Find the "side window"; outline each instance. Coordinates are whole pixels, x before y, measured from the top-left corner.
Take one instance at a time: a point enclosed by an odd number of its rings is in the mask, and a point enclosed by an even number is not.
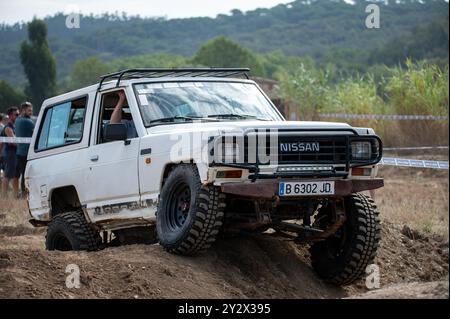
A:
[[[39,151],[51,148],[77,143],[81,141],[83,132],[84,122],[87,101],[87,97],[83,98],[50,107],[45,111],[43,124],[41,126],[36,146],[36,150]]]
[[[102,94],[101,103],[99,121],[98,125],[97,144],[107,143],[103,139],[103,133],[105,125],[110,123],[112,115],[118,103],[119,98],[116,90],[112,92]],[[131,112],[126,97],[122,107],[120,117],[121,123],[125,124],[127,128],[127,132],[128,138],[132,138],[137,137],[137,134]]]

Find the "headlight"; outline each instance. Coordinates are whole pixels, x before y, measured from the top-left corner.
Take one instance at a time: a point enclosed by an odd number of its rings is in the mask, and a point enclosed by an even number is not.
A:
[[[357,142],[352,142],[351,145],[352,155],[352,159],[357,160],[370,160],[372,156],[372,150],[371,143],[368,141],[359,141]]]

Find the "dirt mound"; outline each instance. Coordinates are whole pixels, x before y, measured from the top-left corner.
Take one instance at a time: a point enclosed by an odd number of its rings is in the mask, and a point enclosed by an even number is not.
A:
[[[449,242],[438,236],[429,236],[412,230],[407,227],[399,227],[389,223],[385,223],[382,232],[382,237],[381,246],[376,261],[380,266],[380,270],[382,275],[382,283],[390,284],[402,282],[407,282],[418,281],[422,282],[439,280],[448,275],[449,267]]]
[[[385,221],[382,226],[382,236],[375,263],[380,268],[380,281],[381,287],[390,286],[394,284],[418,282],[422,282],[439,281],[448,276],[449,270],[449,243],[445,239],[438,236],[429,236],[405,226],[401,227]],[[352,295],[367,291],[364,280],[362,280],[346,288],[347,292]]]
[[[309,266],[302,250],[298,249],[293,243],[264,236],[237,238],[219,242],[213,249],[201,256],[195,257],[184,257],[168,254],[158,245],[136,245],[111,248],[96,253],[78,252],[58,252],[19,250],[0,251],[0,259],[3,265],[0,274],[0,297],[5,298],[27,297],[54,298],[242,298],[336,298],[347,296],[342,289],[322,283],[315,275]],[[65,288],[66,268],[70,264],[75,264],[79,266],[81,274],[81,289],[69,289]]]
[[[195,257],[182,257],[166,253],[159,245],[135,245],[110,248],[97,252],[52,252],[41,249],[20,248],[8,249],[0,248],[0,298],[270,298],[342,298],[367,292],[363,280],[349,287],[341,288],[327,284],[320,280],[310,267],[307,248],[268,234],[223,239],[218,241],[214,247],[203,255]],[[382,288],[399,283],[443,280],[448,274],[448,243],[439,239],[416,234],[413,240],[401,228],[385,223],[383,227],[383,237],[376,262],[380,267]],[[65,287],[66,267],[70,264],[79,265],[81,277],[81,287],[77,289],[69,289]],[[446,289],[436,290],[439,296],[448,296],[448,284]],[[397,290],[402,289],[395,286],[386,297],[394,297]]]

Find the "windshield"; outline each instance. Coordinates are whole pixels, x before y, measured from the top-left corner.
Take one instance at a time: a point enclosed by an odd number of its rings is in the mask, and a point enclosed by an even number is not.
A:
[[[281,119],[270,103],[254,84],[248,83],[216,82],[208,82],[174,82],[138,84],[134,86],[145,126],[171,122],[183,122],[197,120],[213,121],[228,120],[243,120],[247,119],[272,121]]]

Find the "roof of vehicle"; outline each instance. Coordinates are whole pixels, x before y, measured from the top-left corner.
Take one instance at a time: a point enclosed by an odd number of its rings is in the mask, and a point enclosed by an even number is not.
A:
[[[117,72],[108,74],[100,77],[100,82],[92,85],[52,97],[44,101],[45,106],[51,105],[62,100],[69,99],[76,95],[83,95],[91,92],[112,89],[117,87],[135,83],[169,81],[190,81],[194,80],[209,81],[214,81],[220,79],[223,81],[228,80],[233,81],[237,79],[243,82],[253,83],[255,82],[249,79],[248,73],[251,70],[247,68],[141,68],[137,69],[127,69]]]

